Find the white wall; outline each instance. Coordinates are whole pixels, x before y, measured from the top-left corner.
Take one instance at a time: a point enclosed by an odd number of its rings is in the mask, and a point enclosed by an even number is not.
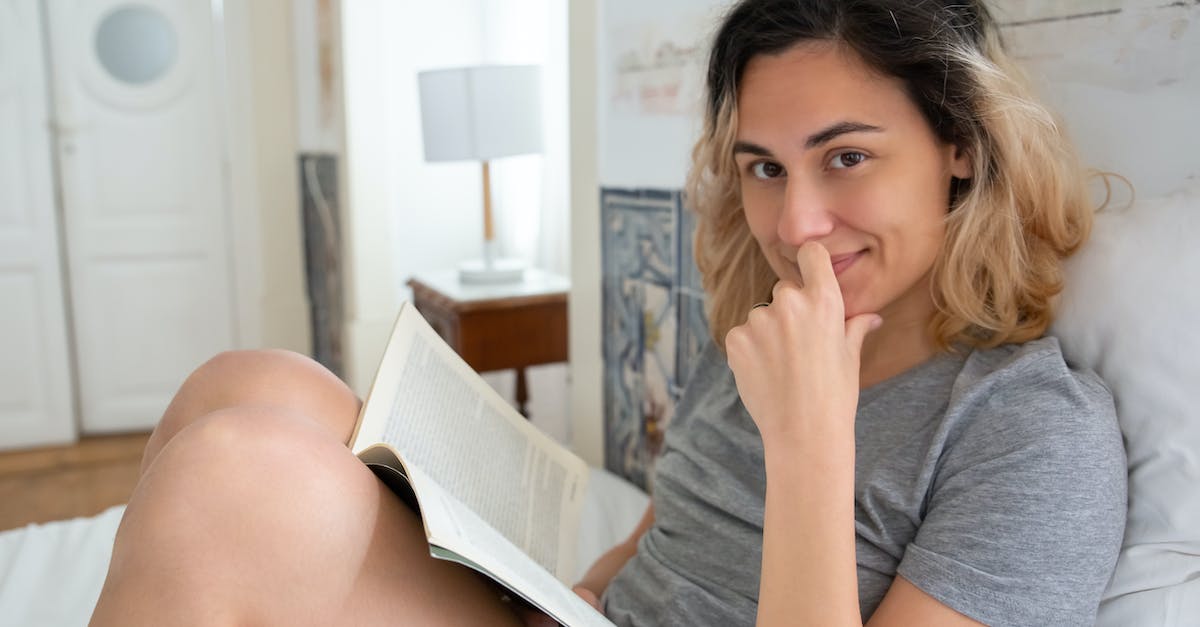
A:
[[[290,3],[286,0],[263,0],[250,3],[226,3],[226,12],[238,14],[230,23],[245,31],[226,34],[231,41],[238,37],[231,54],[235,63],[248,62],[248,66],[231,72],[229,85],[235,108],[229,117],[235,134],[246,133],[251,137],[243,143],[234,145],[234,149],[248,153],[231,155],[234,194],[244,195],[232,199],[235,211],[257,214],[257,223],[238,230],[234,238],[254,237],[250,242],[239,241],[238,246],[260,247],[250,258],[256,257],[257,268],[238,268],[239,287],[244,297],[259,299],[255,329],[246,333],[242,340],[248,347],[275,347],[309,353],[311,344],[304,272],[302,238],[299,211],[292,59]]]
[[[334,154],[340,158],[343,152],[342,70],[340,24],[341,0],[291,0],[294,82],[296,103],[297,147],[303,153],[317,152]]]
[[[345,360],[347,382],[359,393],[363,393],[375,368],[397,306],[394,271],[389,254],[393,247],[389,206],[389,170],[387,136],[390,132],[390,104],[386,87],[390,79],[387,74],[386,43],[391,34],[383,28],[383,16],[389,3],[379,0],[342,2],[343,80],[346,133],[346,204],[343,211],[344,260],[346,309]]]
[[[1180,187],[1188,179],[1200,178],[1200,157],[1195,156],[1200,137],[1197,115],[1200,105],[1200,5],[1139,0],[1097,0],[1095,4],[1064,1],[1047,3],[1030,0],[1007,0],[997,3],[999,20],[1015,25],[1002,29],[1008,45],[1025,66],[1049,105],[1058,111],[1088,166],[1121,174],[1133,183],[1138,199],[1164,195]],[[1078,14],[1093,14],[1107,8],[1106,14],[1083,17]],[[1129,198],[1123,193],[1118,202]]]
[[[681,189],[690,161],[690,150],[700,130],[703,110],[703,81],[710,35],[730,0],[605,0],[599,3],[597,54],[597,69],[599,180],[606,187]]]
[[[571,447],[591,465],[603,465],[603,379],[601,338],[602,320],[599,187],[598,178],[597,107],[597,0],[571,0],[568,20],[570,117],[571,283],[569,329]]]

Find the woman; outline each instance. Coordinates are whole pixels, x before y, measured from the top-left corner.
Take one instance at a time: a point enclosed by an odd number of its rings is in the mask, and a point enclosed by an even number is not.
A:
[[[980,1],[844,1],[746,0],[732,9],[716,37],[709,64],[706,127],[696,148],[689,189],[698,214],[697,257],[711,301],[710,322],[720,350],[708,352],[671,424],[656,473],[653,526],[637,546],[637,555],[604,590],[605,612],[618,623],[765,624],[1091,624],[1120,547],[1125,511],[1125,465],[1111,397],[1098,378],[1069,370],[1054,339],[1043,338],[1061,282],[1060,262],[1087,238],[1092,212],[1072,151],[1047,112],[1031,98],[999,44],[995,23]]]
[[[978,1],[824,0],[744,0],[730,11],[716,36],[710,61],[705,130],[695,149],[688,194],[698,214],[697,257],[708,294],[714,342],[703,355],[668,431],[651,508],[631,538],[602,557],[576,589],[619,624],[1053,624],[1090,623],[1116,558],[1124,524],[1125,464],[1111,398],[1099,379],[1066,366],[1055,340],[1043,338],[1061,282],[1060,262],[1086,239],[1092,211],[1072,151],[1046,111],[1030,98],[1001,49],[992,17]],[[148,445],[142,478],[118,534],[111,570],[95,614],[95,623],[234,622],[340,624],[505,624],[539,620],[511,609],[469,571],[428,558],[418,523],[345,448],[359,401],[327,372],[290,354],[224,354],[197,371],[183,387]]]

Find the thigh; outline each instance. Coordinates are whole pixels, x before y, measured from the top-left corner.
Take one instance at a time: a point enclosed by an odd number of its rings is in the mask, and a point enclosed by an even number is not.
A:
[[[380,624],[393,624],[452,625],[523,625],[518,601],[510,601],[507,591],[490,579],[463,565],[431,557],[419,516],[381,485],[381,526],[379,539],[372,543],[380,549],[370,553],[363,566],[364,575],[355,590],[345,624],[373,624],[381,618]],[[379,615],[377,604],[392,608]],[[405,620],[395,621],[397,615],[406,616]]]

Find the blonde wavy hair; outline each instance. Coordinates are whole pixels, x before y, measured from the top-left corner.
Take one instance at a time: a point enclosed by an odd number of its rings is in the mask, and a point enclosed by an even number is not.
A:
[[[743,321],[754,303],[768,300],[776,278],[751,233],[743,214],[733,148],[737,132],[737,88],[746,64],[755,55],[776,53],[807,40],[830,40],[845,44],[879,72],[901,80],[939,138],[968,152],[974,166],[971,180],[954,180],[943,245],[931,273],[931,290],[936,312],[928,324],[931,338],[941,350],[1025,341],[1042,336],[1052,321],[1056,299],[1063,286],[1062,260],[1076,251],[1088,237],[1095,209],[1074,149],[1052,114],[1035,99],[1022,74],[1003,49],[995,23],[982,2],[967,0],[908,2],[904,0],[743,0],[730,10],[716,36],[709,61],[707,110],[702,134],[694,147],[684,198],[697,217],[694,256],[709,298],[707,311],[712,337],[722,348],[726,332]]]

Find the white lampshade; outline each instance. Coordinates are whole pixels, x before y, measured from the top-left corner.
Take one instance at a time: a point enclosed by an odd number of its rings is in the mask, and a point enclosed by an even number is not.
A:
[[[500,157],[541,152],[542,144],[540,82],[540,67],[530,66],[479,66],[420,72],[418,76],[425,157],[426,161],[488,160]]]

